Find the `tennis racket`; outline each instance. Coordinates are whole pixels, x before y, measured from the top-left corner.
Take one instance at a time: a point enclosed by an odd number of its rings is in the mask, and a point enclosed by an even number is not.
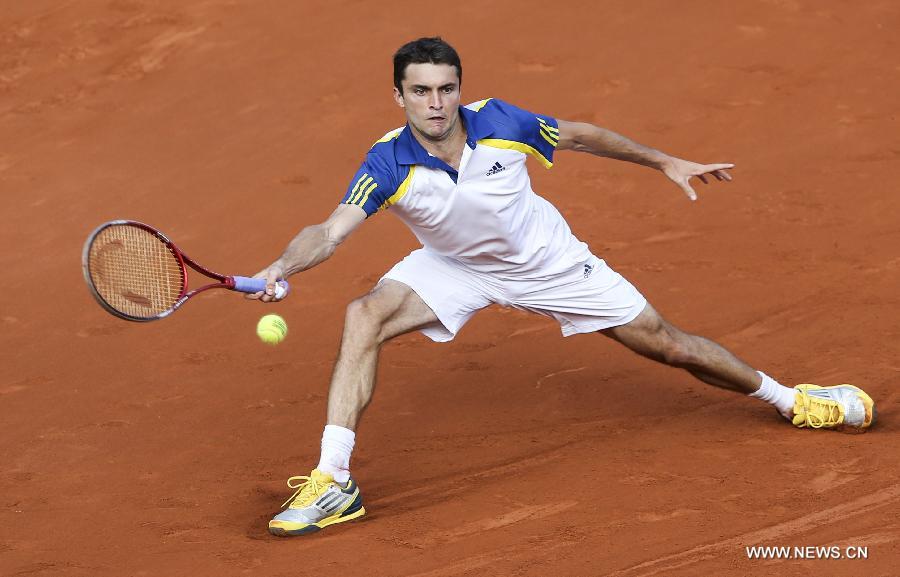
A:
[[[126,220],[115,220],[103,224],[91,233],[85,244],[82,257],[84,277],[91,292],[100,305],[113,315],[126,320],[142,322],[164,318],[173,313],[192,297],[209,289],[222,288],[247,293],[265,291],[266,279],[222,275],[211,271],[192,260],[161,232],[147,224]],[[188,291],[188,267],[216,281]],[[288,294],[289,284],[281,279],[276,286],[275,299],[279,300]]]

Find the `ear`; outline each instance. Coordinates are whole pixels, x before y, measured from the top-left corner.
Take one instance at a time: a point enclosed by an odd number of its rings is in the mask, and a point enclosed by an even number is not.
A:
[[[403,96],[401,92],[394,86],[393,93],[394,99],[398,106],[405,109],[405,104]]]

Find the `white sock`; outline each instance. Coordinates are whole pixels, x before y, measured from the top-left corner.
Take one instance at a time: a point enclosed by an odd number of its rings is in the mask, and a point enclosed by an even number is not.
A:
[[[346,484],[350,479],[349,464],[355,441],[355,432],[349,429],[334,425],[326,425],[324,429],[321,444],[321,452],[320,461],[317,468],[322,471],[332,474],[335,480],[342,485]]]
[[[762,383],[757,391],[748,395],[767,402],[775,406],[778,411],[786,418],[790,418],[793,412],[795,397],[795,393],[794,389],[783,386],[773,379],[764,373],[757,371],[762,378]]]

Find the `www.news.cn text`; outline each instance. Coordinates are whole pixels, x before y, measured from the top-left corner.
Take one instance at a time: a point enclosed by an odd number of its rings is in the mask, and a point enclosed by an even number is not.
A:
[[[867,546],[850,546],[842,547],[834,545],[832,546],[751,546],[745,547],[747,558],[752,559],[779,559],[786,560],[809,559],[867,559],[869,554]]]

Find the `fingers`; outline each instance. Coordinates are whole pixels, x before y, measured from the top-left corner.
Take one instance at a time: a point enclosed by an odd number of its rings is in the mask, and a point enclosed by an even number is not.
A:
[[[276,286],[279,281],[283,279],[283,269],[279,266],[273,265],[254,275],[252,278],[264,278],[266,281],[266,287],[264,291],[254,293],[245,295],[245,298],[253,300],[259,300],[266,303],[278,300],[285,297],[284,286],[277,288],[281,290],[276,290]]]
[[[695,177],[705,184],[709,184],[709,177],[710,175],[719,181],[724,181],[729,182],[733,179],[727,170],[735,167],[734,163],[726,163],[702,165],[695,163],[674,159],[674,164],[664,170],[664,173],[682,189],[689,199],[696,201],[698,197],[697,194],[690,184],[690,179]]]
[[[690,185],[686,178],[685,180],[678,183],[690,200],[695,201],[697,200],[697,195],[693,188]]]
[[[287,282],[284,279],[284,270],[279,266],[273,265],[265,272],[266,288],[260,299],[264,302],[275,302],[283,300],[287,296],[289,289]]]
[[[265,295],[274,298],[275,294],[275,286],[277,281],[280,280],[282,271],[274,267],[270,267],[267,272],[266,277],[266,286]]]
[[[699,166],[696,172],[691,176],[695,176],[701,180],[705,184],[709,184],[708,175],[711,175],[719,181],[729,182],[732,181],[732,176],[727,172],[726,168],[733,168],[734,164],[712,164]]]
[[[734,168],[735,165],[731,163],[725,163],[721,164],[714,164],[706,165],[702,167],[703,174],[712,174],[718,181],[732,181],[732,176],[727,171],[726,169]]]

